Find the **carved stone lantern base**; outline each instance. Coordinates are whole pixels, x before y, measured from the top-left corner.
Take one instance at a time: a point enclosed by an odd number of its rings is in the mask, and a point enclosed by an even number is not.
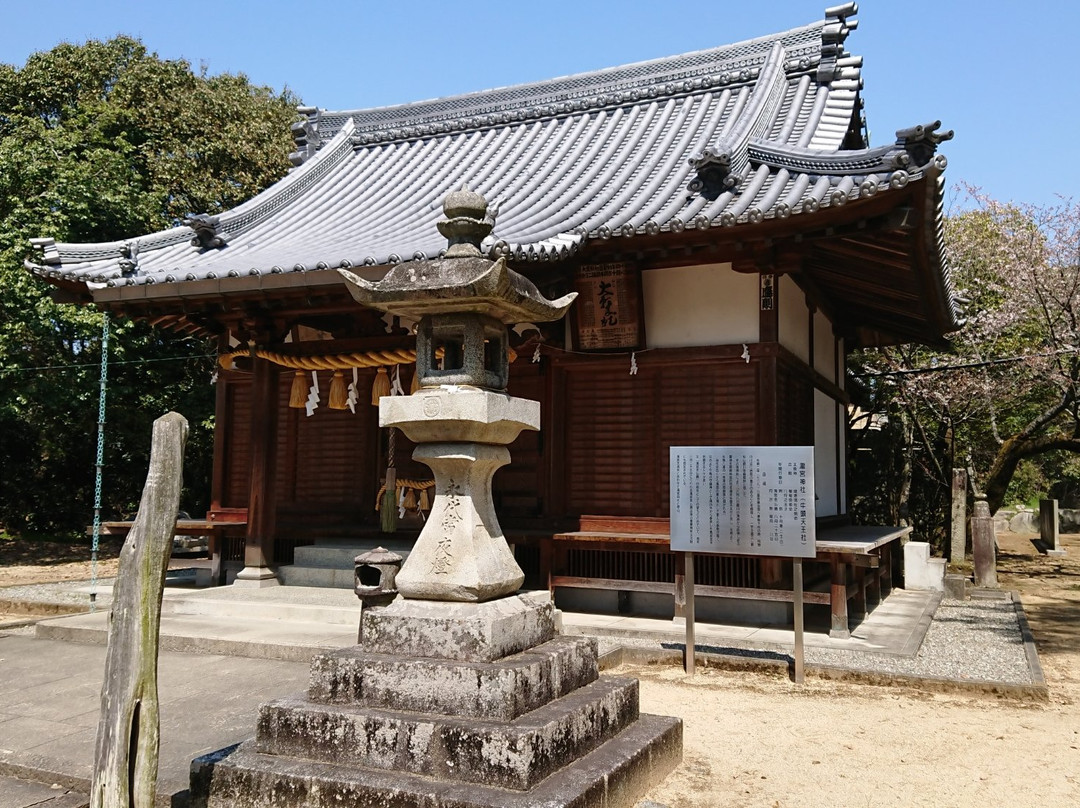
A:
[[[496,470],[510,462],[510,454],[505,446],[471,443],[429,443],[418,446],[412,457],[430,466],[436,477],[435,499],[427,522],[396,581],[398,590],[404,598],[415,599],[481,602],[512,594],[520,588],[525,577],[507,545],[497,520],[491,496],[491,481]]]
[[[491,391],[451,386],[424,390],[412,396],[384,397],[380,402],[380,424],[397,427],[418,445],[412,457],[430,467],[435,475],[435,496],[430,515],[395,583],[399,592],[406,599],[470,602],[487,601],[517,592],[525,578],[502,534],[492,500],[491,485],[494,472],[511,461],[507,445],[524,429],[537,430],[540,416],[538,403]]]

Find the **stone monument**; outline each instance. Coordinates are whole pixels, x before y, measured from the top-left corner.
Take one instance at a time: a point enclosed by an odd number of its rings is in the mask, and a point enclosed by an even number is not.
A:
[[[388,604],[362,608],[358,646],[314,658],[307,699],[281,700],[262,705],[256,739],[193,761],[191,781],[193,806],[288,806],[294,808],[353,805],[455,808],[490,806],[632,806],[649,786],[663,778],[681,760],[682,726],[678,719],[639,714],[637,680],[599,676],[595,639],[558,636],[549,593],[516,594],[524,579],[499,527],[491,495],[491,476],[510,461],[507,447],[523,429],[539,429],[539,403],[507,396],[508,324],[561,319],[576,296],[550,301],[501,259],[485,258],[479,246],[492,229],[483,197],[464,188],[447,196],[439,228],[450,244],[441,258],[398,264],[375,285],[341,269],[353,296],[363,305],[416,319],[418,392],[406,397],[382,397],[379,424],[398,427],[418,445],[413,456],[431,466],[436,478],[436,496],[426,525],[393,584],[399,595]]]

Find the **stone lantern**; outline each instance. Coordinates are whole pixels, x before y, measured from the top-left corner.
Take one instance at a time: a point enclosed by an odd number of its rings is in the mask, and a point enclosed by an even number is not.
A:
[[[402,556],[381,547],[355,556],[354,592],[364,605],[384,605],[392,601],[398,593],[395,580],[403,561]]]
[[[443,205],[446,218],[437,225],[449,244],[442,258],[402,263],[390,269],[382,280],[373,284],[346,270],[340,270],[353,297],[363,305],[418,321],[416,366],[419,388],[412,396],[383,397],[380,402],[380,426],[396,426],[417,445],[413,457],[431,467],[437,480],[431,514],[396,580],[398,590],[405,599],[481,602],[515,593],[525,579],[506,542],[494,510],[490,484],[495,471],[511,461],[507,447],[523,429],[539,430],[540,403],[507,395],[508,361],[507,325],[561,319],[577,295],[573,293],[551,302],[527,279],[507,267],[504,257],[493,261],[482,254],[479,245],[492,229],[485,198],[465,188],[447,195]]]

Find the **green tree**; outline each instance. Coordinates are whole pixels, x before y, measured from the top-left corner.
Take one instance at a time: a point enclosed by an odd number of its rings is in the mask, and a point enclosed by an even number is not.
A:
[[[254,86],[242,75],[197,74],[185,60],[162,60],[133,38],[62,45],[31,56],[23,67],[0,65],[0,527],[11,531],[76,530],[89,519],[92,503],[101,317],[94,309],[55,302],[55,290],[23,269],[31,238],[46,236],[69,242],[119,240],[173,226],[189,213],[229,210],[285,174],[297,99],[289,92]],[[211,344],[158,333],[144,323],[114,323],[114,364],[110,370],[105,495],[106,514],[130,512],[137,502],[145,471],[152,420],[170,408],[183,412],[193,425],[188,447],[186,506],[196,510],[207,505],[213,412]]]
[[[887,504],[869,488],[861,495],[868,509],[915,522],[923,535],[942,536],[952,468],[967,468],[976,490],[985,494],[992,512],[1004,504],[1014,482],[1018,485],[1011,495],[1026,499],[1037,484],[1074,467],[1068,458],[1080,450],[1080,204],[1049,206],[1002,204],[971,190],[974,207],[947,220],[946,231],[957,295],[963,300],[967,319],[964,329],[951,336],[951,349],[942,351],[919,346],[904,346],[863,352],[852,357],[853,385],[864,409],[887,415],[885,437],[858,430],[856,441],[879,441],[891,449],[889,463],[900,471],[891,481],[883,481],[893,492]],[[868,482],[874,471],[862,467],[853,478]],[[1036,464],[1017,477],[1022,462]],[[854,453],[857,464],[869,456]]]

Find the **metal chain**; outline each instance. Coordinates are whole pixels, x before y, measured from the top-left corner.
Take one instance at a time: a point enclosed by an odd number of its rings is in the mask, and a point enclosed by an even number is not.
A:
[[[107,376],[108,363],[109,323],[108,311],[104,311],[102,323],[102,341],[100,371],[99,408],[96,455],[94,514],[92,533],[91,560],[90,610],[95,611],[97,589],[97,565],[100,540],[101,518],[102,477],[104,450]]]

